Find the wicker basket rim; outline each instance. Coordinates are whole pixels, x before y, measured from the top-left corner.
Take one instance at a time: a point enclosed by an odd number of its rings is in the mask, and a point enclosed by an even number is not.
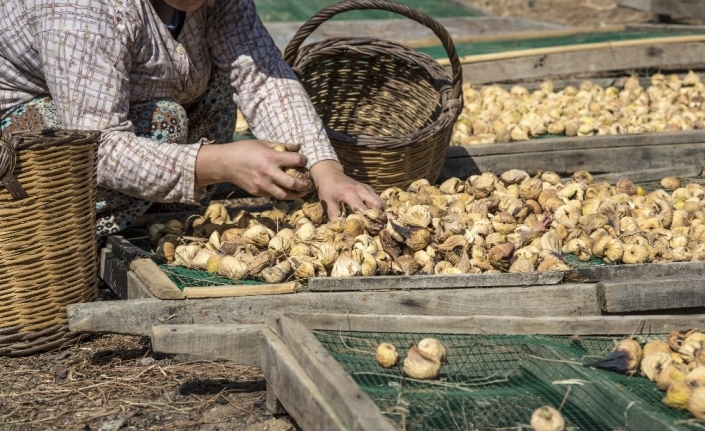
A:
[[[0,133],[0,137],[7,140],[14,138],[19,138],[19,143],[17,149],[27,150],[40,149],[58,145],[63,145],[67,143],[74,145],[80,145],[95,141],[98,136],[102,132],[94,130],[77,130],[55,129],[45,129],[41,131],[23,130],[19,131]]]

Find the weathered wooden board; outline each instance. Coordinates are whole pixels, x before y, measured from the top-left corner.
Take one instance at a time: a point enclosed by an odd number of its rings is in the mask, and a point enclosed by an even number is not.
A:
[[[381,292],[339,292],[321,293],[305,292],[292,295],[274,296],[207,299],[192,301],[146,299],[117,302],[105,302],[72,304],[67,307],[69,326],[72,331],[86,333],[111,333],[149,335],[152,326],[161,324],[224,323],[263,323],[268,313],[273,310],[283,310],[305,313],[314,313],[322,311],[341,313],[418,315],[512,315],[531,316],[562,315],[566,316],[599,315],[600,311],[597,304],[595,284],[582,283],[531,287],[512,287],[492,289],[447,289]]]
[[[623,265],[598,265],[564,271],[520,273],[445,275],[381,276],[341,278],[313,278],[309,280],[309,291],[316,292],[416,290],[421,289],[482,288],[527,287],[546,285],[555,285],[562,282],[573,282],[596,283],[602,281],[624,279],[628,285],[634,278],[671,276],[680,275],[705,276],[705,262],[690,262],[658,263]],[[650,310],[649,307],[641,310]]]
[[[336,291],[350,291],[424,289],[440,289],[486,287],[502,287],[523,286],[554,285],[560,283],[563,279],[563,272],[549,272],[515,273],[493,274],[438,275],[388,276],[381,277],[379,276],[340,278],[325,277],[308,279],[308,289],[313,292]]]
[[[128,299],[129,295],[128,278],[128,274],[131,273],[127,264],[107,248],[102,248],[100,252],[99,271],[98,275],[120,299]]]
[[[705,26],[701,25],[672,23],[629,23],[624,26],[626,30],[648,31],[655,32],[672,32],[680,34],[699,33],[705,33]]]
[[[261,363],[261,357],[259,347],[260,331],[266,327],[261,324],[222,324],[218,325],[164,325],[152,326],[150,333],[151,347],[154,352],[169,354],[185,354],[214,359],[225,359],[241,364],[259,367]]]
[[[659,15],[684,17],[705,19],[705,0],[619,0],[617,4],[621,7],[627,7]]]
[[[469,146],[450,146],[439,181],[455,176],[461,178],[487,171],[500,173],[510,169],[519,168],[531,173],[539,171],[553,171],[563,176],[569,176],[579,170],[586,170],[594,174],[600,174],[659,169],[692,168],[705,165],[705,130],[653,133],[638,135],[610,135],[569,138],[553,138],[503,144],[485,144]]]
[[[625,178],[629,179],[635,183],[657,181],[667,177],[673,176],[681,178],[690,178],[700,176],[703,172],[703,165],[693,166],[674,167],[618,172],[614,173],[593,175],[594,181],[604,181],[614,185],[621,179]]]
[[[292,354],[284,343],[270,329],[261,332],[261,365],[267,384],[268,390],[267,394],[268,404],[273,409],[272,413],[279,411],[277,399],[285,409],[303,430],[310,431],[341,431],[348,430],[330,405],[328,400],[319,390],[316,383],[310,378],[299,364],[296,357]]]
[[[705,276],[705,262],[676,262],[672,263],[658,263],[623,265],[609,265],[595,266],[583,268],[576,268],[566,272],[564,280],[572,282],[581,282],[594,283],[611,280],[625,280],[628,282],[633,279],[652,277],[664,277],[681,275],[700,276]]]
[[[277,321],[287,316],[290,320],[299,321],[309,329],[369,332],[473,334],[504,334],[509,335],[532,334],[563,335],[609,335],[642,334],[661,334],[693,327],[701,327],[705,325],[705,314],[683,315],[651,315],[562,317],[558,316],[534,317],[473,315],[468,316],[393,316],[315,313],[307,314],[301,313],[271,312],[267,325],[271,328],[283,325]]]
[[[492,83],[512,83],[544,78],[561,79],[573,76],[587,78],[610,72],[649,68],[657,69],[663,72],[674,70],[700,70],[705,68],[705,43],[698,42],[671,44],[654,44],[649,46],[602,49],[548,54],[530,55],[518,58],[502,59],[464,64],[462,70],[463,80],[478,85]]]
[[[106,246],[101,252],[100,276],[121,299],[128,299],[130,292],[139,292],[138,296],[146,296],[150,295],[160,299],[185,299],[184,294],[149,257],[146,252],[118,235],[106,237]],[[140,283],[129,286],[127,275],[130,271],[134,275],[133,279]],[[145,287],[147,292],[142,292]],[[118,262],[116,258],[123,262]]]
[[[365,431],[377,430],[392,431],[396,430],[395,426],[384,418],[376,404],[360,388],[357,384],[338,362],[334,360],[325,348],[302,323],[286,315],[279,314],[276,318],[270,320],[270,328],[281,338],[308,376],[315,382],[318,389],[330,404],[333,410],[337,412],[345,426],[350,430]]]
[[[701,308],[705,306],[705,276],[696,276],[679,275],[670,277],[640,278],[625,280],[614,280],[597,283],[597,296],[600,307],[603,311],[616,313],[625,312],[650,310]]]
[[[324,23],[304,41],[304,45],[332,38],[357,37],[373,37],[398,43],[408,47],[441,45],[439,40],[427,27],[408,19],[374,19],[372,20],[356,20],[328,21]],[[575,31],[556,24],[548,23],[513,17],[482,16],[475,17],[440,18],[436,20],[447,30],[455,43],[468,43],[472,41],[518,37],[523,33],[529,32],[539,38],[544,31],[548,32],[545,37],[551,36],[553,31]],[[303,24],[302,22],[265,22],[265,26],[279,48],[283,51]]]
[[[294,282],[286,282],[288,283],[270,284],[246,285],[231,285],[198,287],[185,287],[183,291],[185,298],[195,299],[200,298],[235,297],[247,296],[270,295],[289,294],[297,292],[299,289],[298,283]]]

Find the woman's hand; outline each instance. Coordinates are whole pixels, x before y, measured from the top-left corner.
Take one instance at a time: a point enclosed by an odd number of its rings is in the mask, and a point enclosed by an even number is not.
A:
[[[228,182],[235,184],[251,194],[257,196],[269,196],[282,200],[293,200],[306,194],[312,187],[311,181],[294,178],[284,172],[282,168],[306,166],[307,161],[306,157],[298,153],[299,145],[287,144],[287,152],[279,152],[272,150],[275,146],[281,144],[258,140],[247,140],[218,145],[204,145],[200,148],[196,162],[196,186],[201,187],[215,183]]]
[[[341,204],[346,204],[352,211],[376,208],[380,209],[384,208],[384,203],[370,186],[357,181],[344,174],[342,165],[336,161],[326,160],[317,163],[311,167],[311,174],[318,191],[318,195],[330,221],[340,216]]]

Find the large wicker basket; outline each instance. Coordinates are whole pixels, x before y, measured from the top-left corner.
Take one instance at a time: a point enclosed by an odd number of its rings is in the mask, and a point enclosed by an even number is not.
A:
[[[13,135],[5,134],[0,140],[0,252],[0,356],[21,356],[58,347],[77,337],[67,329],[66,306],[72,303],[92,301],[97,297],[97,261],[95,223],[97,132],[59,131],[48,130],[41,132],[17,132]]]
[[[405,187],[415,180],[423,178],[433,182],[438,178],[449,146],[453,127],[462,107],[462,69],[450,35],[437,21],[407,6],[386,0],[347,0],[323,9],[300,28],[287,46],[284,57],[303,84],[326,128],[329,137],[348,175],[375,188],[378,192],[390,186]],[[301,47],[302,42],[325,21],[340,13],[359,9],[379,9],[401,14],[428,27],[439,38],[447,53],[452,67],[452,75],[430,56],[389,41],[372,38],[331,38]]]

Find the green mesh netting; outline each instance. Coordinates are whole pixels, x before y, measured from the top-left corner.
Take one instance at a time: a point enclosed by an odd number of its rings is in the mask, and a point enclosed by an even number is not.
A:
[[[237,285],[254,285],[265,284],[265,282],[254,280],[246,280],[234,281],[228,278],[220,276],[216,274],[212,274],[205,271],[178,266],[172,266],[160,263],[155,261],[159,267],[181,291],[186,287],[205,287],[214,286]]]
[[[689,413],[668,408],[661,403],[664,393],[657,390],[654,383],[643,377],[629,377],[613,372],[585,367],[581,365],[604,357],[611,351],[617,338],[597,337],[582,337],[578,342],[566,336],[492,336],[482,335],[370,333],[327,331],[313,331],[319,340],[388,418],[398,425],[399,429],[414,430],[531,430],[529,423],[533,411],[544,404],[559,408],[566,421],[566,430],[596,431],[621,429],[627,431],[704,429],[705,422],[692,423]],[[402,358],[406,355],[409,341],[418,341],[428,336],[437,338],[449,347],[448,363],[443,365],[439,379],[431,381],[410,381],[397,369],[384,369],[375,363],[374,350],[380,342],[389,342],[396,346]]]
[[[187,287],[203,287],[233,285],[251,285],[266,284],[265,282],[254,280],[246,280],[234,281],[226,277],[200,270],[188,268],[181,266],[175,266],[164,264],[154,258],[154,251],[145,237],[137,236],[141,232],[133,230],[126,231],[125,235],[129,242],[147,253],[157,265],[177,287],[181,290]],[[131,238],[130,235],[136,235]]]
[[[454,44],[459,56],[486,54],[519,50],[594,43],[642,39],[660,37],[675,37],[682,36],[682,33],[670,32],[655,32],[632,30],[623,30],[625,31],[601,32],[550,37],[483,42]],[[438,59],[448,57],[443,48],[440,44],[432,47],[418,48],[418,50]]]
[[[336,3],[336,0],[311,0],[292,2],[287,2],[279,0],[254,0],[258,14],[263,22],[289,22],[306,21],[326,7]],[[396,0],[397,2],[410,6],[418,11],[435,18],[447,18],[467,16],[476,16],[474,12],[449,0],[436,0],[432,1],[422,0]],[[357,20],[380,19],[408,19],[400,15],[385,11],[375,10],[366,10],[362,11],[351,11],[337,15],[331,20]]]

